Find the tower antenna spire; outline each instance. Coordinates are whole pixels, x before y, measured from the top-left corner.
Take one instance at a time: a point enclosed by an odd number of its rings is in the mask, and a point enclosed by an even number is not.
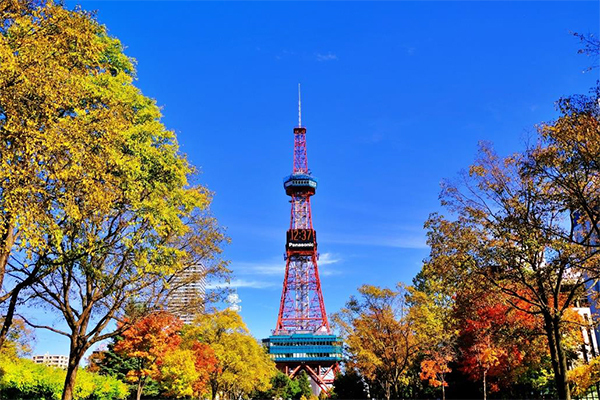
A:
[[[298,116],[299,122],[298,127],[302,127],[301,120],[301,87],[299,82],[298,84]]]

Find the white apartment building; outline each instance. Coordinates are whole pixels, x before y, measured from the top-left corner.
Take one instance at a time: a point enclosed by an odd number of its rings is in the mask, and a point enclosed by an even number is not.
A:
[[[589,303],[586,298],[576,302],[574,309],[576,311],[580,314],[585,324],[581,328],[582,340],[579,352],[580,359],[584,360],[587,363],[593,358],[600,355],[597,339],[592,321],[592,312]]]
[[[68,365],[68,357],[64,355],[51,355],[47,353],[43,355],[34,355],[32,358],[33,361],[38,364],[44,364],[49,366],[61,368],[66,369]]]

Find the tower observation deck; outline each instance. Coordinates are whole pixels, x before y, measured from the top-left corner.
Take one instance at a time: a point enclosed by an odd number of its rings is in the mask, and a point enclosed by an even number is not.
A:
[[[318,258],[316,232],[313,227],[310,200],[316,192],[317,180],[308,168],[306,145],[306,128],[302,127],[299,117],[299,126],[294,129],[294,149],[292,174],[284,178],[283,186],[287,195],[291,197],[291,220],[286,236],[285,258],[286,266],[282,293],[276,327],[271,337],[262,340],[268,352],[280,370],[292,378],[302,371],[306,371],[311,380],[313,393],[317,394],[321,391],[330,391],[342,357],[342,341],[331,332],[325,309],[318,270]]]

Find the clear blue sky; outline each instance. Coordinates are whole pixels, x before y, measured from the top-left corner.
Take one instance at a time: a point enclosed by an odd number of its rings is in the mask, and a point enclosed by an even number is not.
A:
[[[598,71],[582,74],[592,60],[577,54],[578,42],[568,31],[598,34],[599,2],[512,2],[219,2],[67,1],[69,8],[80,3],[85,10],[97,10],[97,19],[127,46],[126,53],[138,60],[138,86],[163,107],[165,125],[176,131],[182,149],[202,172],[197,180],[215,192],[213,211],[233,241],[224,252],[235,274],[233,282],[242,301],[242,316],[257,339],[268,336],[275,325],[283,277],[285,232],[289,224],[289,203],[282,187],[282,177],[292,171],[293,128],[297,123],[297,82],[303,85],[303,123],[307,128],[309,165],[320,184],[313,202],[313,222],[318,233],[323,291],[328,314],[337,311],[360,284],[393,285],[400,281],[410,283],[428,252],[422,226],[429,213],[439,211],[439,182],[454,177],[473,160],[479,139],[493,141],[501,155],[520,150],[535,124],[555,117],[554,101],[564,95],[587,92],[598,77]],[[39,331],[36,352],[67,353],[66,340]]]

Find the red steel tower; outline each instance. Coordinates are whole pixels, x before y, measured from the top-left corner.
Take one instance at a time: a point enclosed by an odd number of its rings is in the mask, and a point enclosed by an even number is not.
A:
[[[318,270],[318,260],[316,232],[313,228],[310,199],[316,193],[317,181],[308,168],[306,141],[306,128],[301,125],[300,102],[299,100],[299,126],[294,129],[294,145],[292,174],[284,179],[284,187],[287,195],[291,197],[291,209],[290,226],[287,232],[285,257],[286,265],[284,281],[277,322],[273,336],[263,340],[279,369],[293,377],[303,370],[307,372],[313,383],[313,391],[317,393],[322,390],[329,391],[335,374],[339,369],[338,363],[341,359],[342,344],[340,339],[331,332],[325,309]]]

